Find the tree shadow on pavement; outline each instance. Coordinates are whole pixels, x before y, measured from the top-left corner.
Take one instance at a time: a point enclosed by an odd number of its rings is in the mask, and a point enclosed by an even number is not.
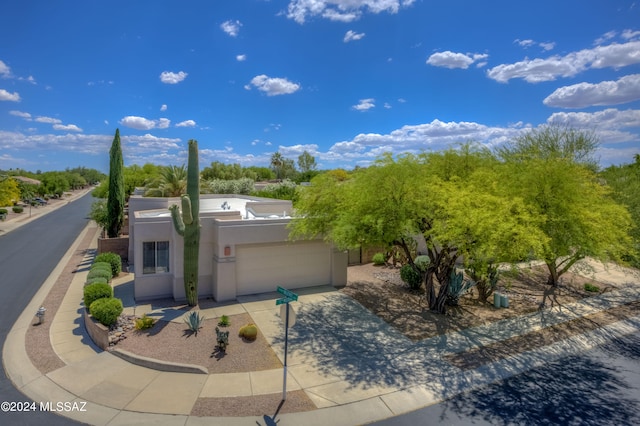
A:
[[[444,408],[439,417],[439,421],[455,424],[449,416],[455,415],[477,419],[480,418],[493,425],[504,425],[508,424],[527,425],[551,424],[556,425],[623,425],[640,424],[640,408],[637,396],[640,390],[632,388],[621,378],[622,372],[605,364],[596,358],[582,356],[570,356],[551,362],[540,368],[519,375],[500,383],[487,386],[481,389],[461,394],[443,403]],[[628,396],[632,393],[637,394],[635,399]]]

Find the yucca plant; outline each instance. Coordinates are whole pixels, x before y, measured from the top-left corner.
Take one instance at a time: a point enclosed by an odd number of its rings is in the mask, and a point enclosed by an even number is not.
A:
[[[194,311],[185,316],[185,321],[189,328],[196,336],[200,328],[202,328],[202,323],[205,319],[203,315],[202,317],[198,311]]]

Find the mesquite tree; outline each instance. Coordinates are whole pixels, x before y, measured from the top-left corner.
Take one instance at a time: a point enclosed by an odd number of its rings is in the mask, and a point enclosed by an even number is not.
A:
[[[116,130],[110,151],[110,164],[109,181],[107,205],[107,234],[109,238],[113,238],[118,237],[123,226],[124,222],[124,212],[125,196],[123,170],[123,159],[120,140],[119,129]]]
[[[198,269],[200,230],[199,215],[199,206],[200,184],[198,154],[198,146],[196,140],[190,140],[188,144],[187,189],[187,194],[181,196],[181,214],[179,214],[179,208],[176,204],[170,207],[171,214],[176,231],[183,237],[184,245],[184,254],[183,261],[185,294],[189,305],[195,307],[198,303]]]

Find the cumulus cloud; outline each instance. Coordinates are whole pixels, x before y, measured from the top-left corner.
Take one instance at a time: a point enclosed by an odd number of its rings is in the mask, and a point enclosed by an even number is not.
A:
[[[465,54],[448,51],[438,52],[433,54],[427,59],[426,63],[433,66],[442,67],[453,69],[457,68],[466,69],[475,62],[484,60],[489,56],[486,54],[473,54],[469,53]]]
[[[160,110],[161,111],[163,112],[167,110],[168,106],[166,104],[162,104],[164,105],[161,105]]]
[[[151,120],[143,117],[135,116],[126,116],[118,122],[123,126],[139,130],[150,130],[156,128],[163,129],[169,127],[170,123],[170,120],[166,118],[161,118],[157,120]]]
[[[58,124],[54,124],[52,129],[63,131],[67,131],[82,132],[82,129],[77,126],[73,124],[66,125]]]
[[[20,117],[28,121],[31,121],[32,115],[31,117],[31,113],[13,110],[8,112],[10,113],[8,114],[15,116]]]
[[[194,127],[196,126],[196,122],[193,120],[186,120],[176,124],[176,127]]]
[[[640,127],[640,110],[619,110],[615,108],[609,108],[604,110],[595,112],[558,112],[551,115],[547,121],[548,123],[566,125],[575,128],[595,128],[599,131],[623,129],[628,128],[636,128]],[[636,140],[638,135],[635,135]]]
[[[287,10],[287,17],[300,24],[304,24],[307,19],[318,16],[325,19],[342,22],[351,22],[358,19],[365,12],[377,14],[381,12],[396,13],[402,8],[410,7],[416,0],[291,0],[288,5]]]
[[[247,56],[246,54],[240,54],[242,55],[237,55],[236,58],[237,61],[242,62],[246,60]]]
[[[361,99],[358,104],[352,106],[352,109],[359,111],[365,111],[375,107],[375,99],[371,98],[366,98],[368,99]]]
[[[0,89],[0,101],[11,101],[16,102],[20,101],[20,97],[19,93],[15,92],[11,93],[4,89]]]
[[[238,35],[240,28],[243,24],[238,20],[232,21],[234,20],[230,20],[223,22],[220,26],[221,29],[230,36],[232,37],[236,37]]]
[[[545,105],[554,107],[571,108],[582,108],[590,106],[616,105],[631,102],[640,99],[640,74],[626,75],[616,81],[605,81],[595,84],[585,82],[569,86],[562,87],[557,89],[543,101]]]
[[[515,43],[526,49],[527,49],[533,46],[537,46],[541,47],[544,51],[552,50],[555,46],[555,42],[537,42],[531,39],[527,39],[521,40],[522,39],[518,39],[514,40],[514,44]]]
[[[255,77],[251,80],[250,85],[245,86],[246,89],[250,89],[251,85],[261,91],[266,93],[269,96],[274,96],[294,93],[299,90],[301,86],[297,83],[293,83],[285,78],[275,78],[269,77],[263,74]]]
[[[181,71],[177,73],[166,71],[165,71],[160,74],[160,81],[166,84],[176,84],[182,82],[188,75],[188,73]]]
[[[352,41],[356,41],[362,39],[365,35],[365,33],[357,33],[352,30],[348,30],[345,35],[343,41],[344,42],[346,43]]]
[[[505,83],[514,78],[520,78],[531,83],[547,81],[552,81],[559,77],[571,77],[588,69],[619,68],[630,65],[640,63],[640,41],[630,41],[622,44],[614,43],[604,46],[597,46],[593,48],[570,53],[564,56],[557,55],[547,58],[526,59],[512,64],[502,64],[488,70],[487,76],[499,82]]]
[[[50,117],[42,116],[40,116],[35,119],[36,122],[52,124],[59,124],[63,122],[59,119]]]
[[[0,61],[0,76],[4,77],[2,78],[7,78],[11,76],[11,74],[10,67],[5,64],[1,59]]]

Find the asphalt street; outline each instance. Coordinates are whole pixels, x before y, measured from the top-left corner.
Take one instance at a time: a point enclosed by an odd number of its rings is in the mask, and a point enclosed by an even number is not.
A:
[[[374,424],[378,426],[460,425],[599,425],[631,426],[640,424],[640,333],[615,338],[604,345],[578,355],[561,358],[531,371],[474,391],[462,394],[441,403],[397,417]]]
[[[87,224],[91,203],[95,200],[88,194],[72,202],[32,221],[0,237],[0,354],[8,333],[19,316]],[[73,425],[78,423],[49,412],[0,412],[0,425],[24,425],[47,424],[48,426]],[[17,402],[29,401],[23,394],[16,390],[8,379],[3,368],[0,374],[0,401]]]

